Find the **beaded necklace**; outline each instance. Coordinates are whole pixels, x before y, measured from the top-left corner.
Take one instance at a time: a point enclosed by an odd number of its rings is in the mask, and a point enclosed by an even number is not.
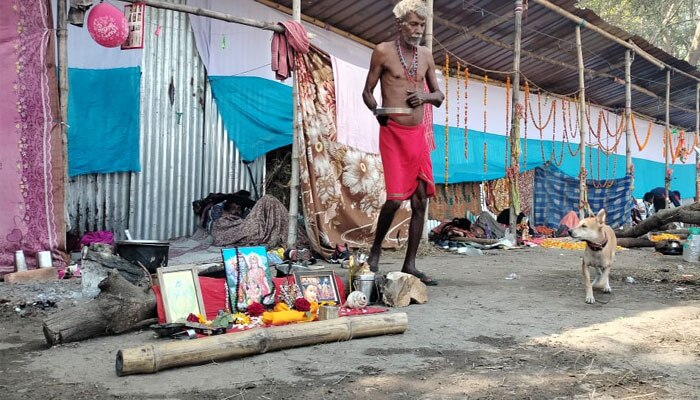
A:
[[[417,78],[418,64],[418,55],[417,46],[414,46],[413,51],[412,62],[410,66],[408,66],[404,57],[399,39],[395,41],[400,60],[406,76],[409,81],[415,82]]]

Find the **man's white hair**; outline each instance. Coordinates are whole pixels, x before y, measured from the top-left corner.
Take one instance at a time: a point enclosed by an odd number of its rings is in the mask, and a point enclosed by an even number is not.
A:
[[[424,1],[425,0],[402,0],[394,7],[393,12],[397,19],[404,20],[407,15],[411,12],[424,19],[428,17],[428,9]]]

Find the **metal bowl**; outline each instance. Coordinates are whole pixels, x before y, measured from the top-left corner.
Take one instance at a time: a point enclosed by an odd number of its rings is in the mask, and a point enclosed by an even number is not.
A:
[[[411,115],[413,111],[413,108],[393,107],[379,107],[374,110],[374,116],[400,116]]]

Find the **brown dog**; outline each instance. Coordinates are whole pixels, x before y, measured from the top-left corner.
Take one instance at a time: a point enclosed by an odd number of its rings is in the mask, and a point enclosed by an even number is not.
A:
[[[589,217],[584,219],[574,228],[570,232],[571,237],[583,240],[587,245],[584,251],[582,267],[583,279],[586,292],[586,297],[585,302],[589,304],[595,303],[595,299],[593,295],[593,288],[600,289],[606,293],[611,292],[609,281],[609,274],[613,264],[617,245],[616,236],[612,228],[605,224],[606,214],[605,210],[601,209],[595,217]],[[596,276],[592,284],[590,281],[589,267],[596,267]]]

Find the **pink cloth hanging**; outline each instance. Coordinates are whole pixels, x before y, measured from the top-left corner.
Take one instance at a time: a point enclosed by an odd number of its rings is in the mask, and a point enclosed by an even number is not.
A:
[[[309,50],[309,42],[306,31],[300,23],[291,20],[278,23],[285,28],[283,33],[274,32],[271,47],[271,68],[276,74],[277,79],[283,81],[289,77],[294,69],[294,58],[297,53],[302,54],[306,54]]]

